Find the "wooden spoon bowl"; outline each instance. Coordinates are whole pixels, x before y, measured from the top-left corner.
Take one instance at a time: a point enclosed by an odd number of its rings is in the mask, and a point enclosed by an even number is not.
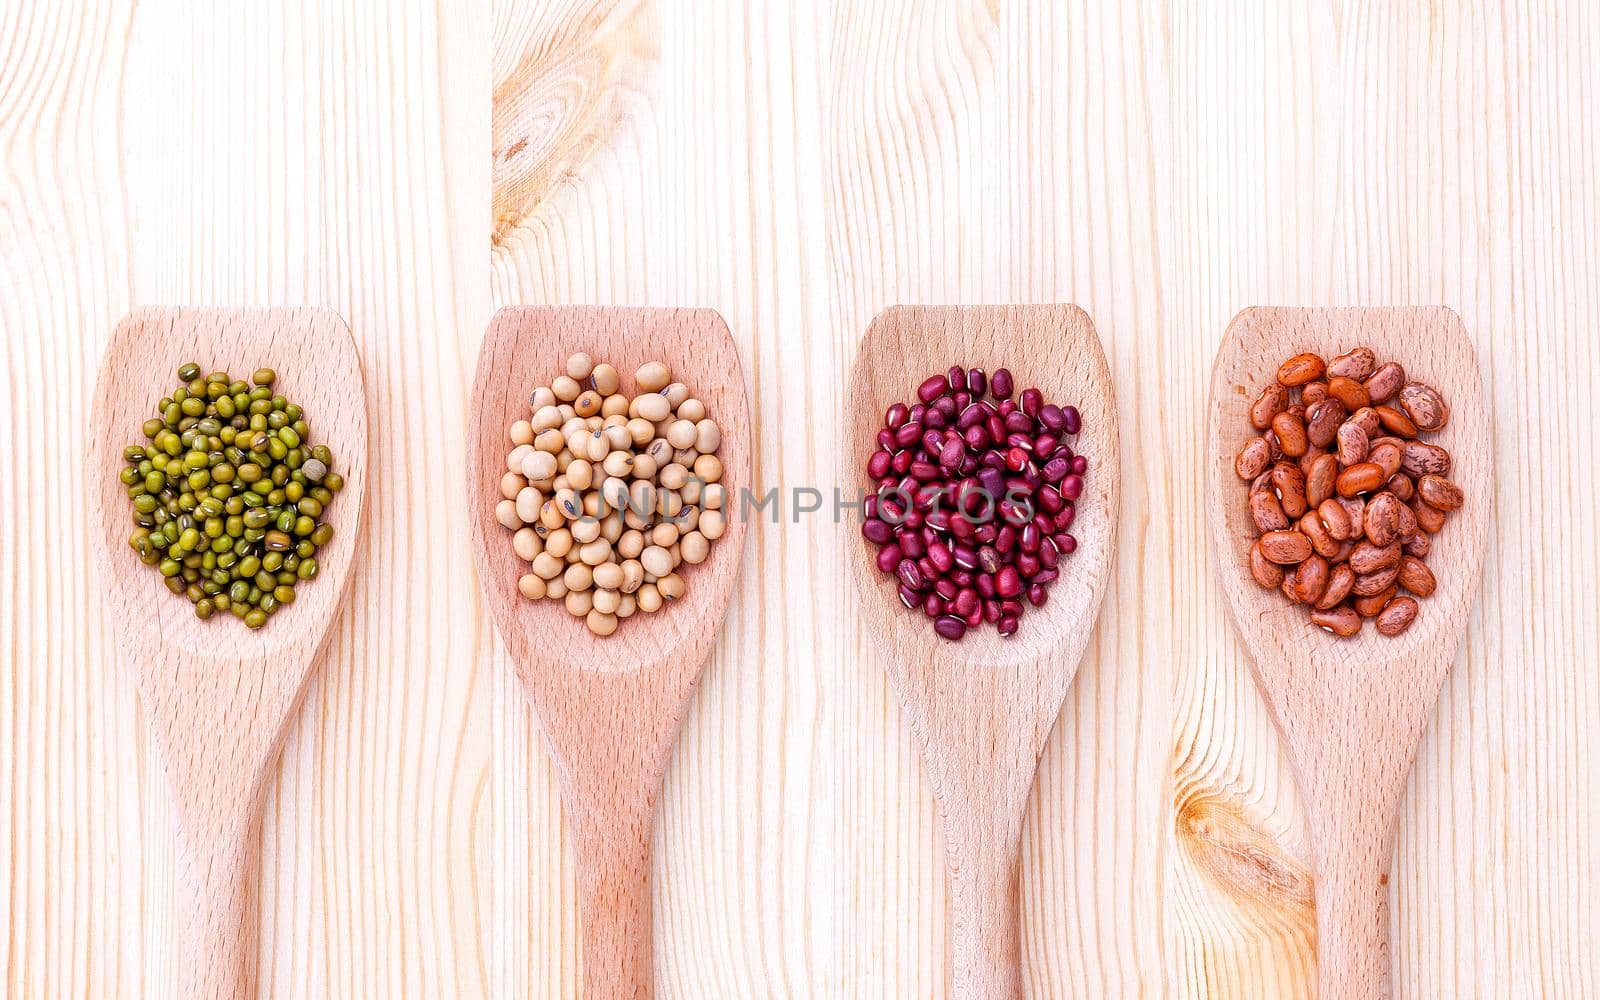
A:
[[[866,625],[888,656],[890,676],[922,747],[946,835],[952,954],[949,981],[955,997],[1016,998],[1022,996],[1018,867],[1022,820],[1042,751],[1094,626],[1115,553],[1119,472],[1117,421],[1109,368],[1089,316],[1073,305],[893,307],[876,316],[864,337],[851,379],[845,477],[847,495],[864,496],[875,488],[864,469],[889,405],[914,402],[921,379],[954,366],[1011,369],[1018,389],[1037,385],[1048,402],[1078,406],[1084,422],[1073,448],[1091,461],[1072,531],[1080,545],[1061,561],[1061,573],[1042,608],[1029,608],[1016,635],[1002,639],[992,625],[972,630],[959,643],[941,639],[923,612],[902,606],[894,579],[876,569],[876,547],[857,537],[845,542]]]
[[[651,839],[657,795],[678,731],[727,607],[741,561],[747,524],[735,506],[741,490],[750,489],[750,414],[738,351],[721,317],[713,310],[592,307],[504,308],[492,320],[479,356],[468,434],[468,480],[473,552],[485,598],[541,724],[554,759],[574,838],[584,936],[585,996],[642,998],[652,995]],[[646,361],[659,360],[703,402],[720,427],[729,525],[704,564],[683,569],[687,593],[666,610],[625,619],[611,637],[597,638],[557,600],[525,600],[516,587],[527,566],[512,551],[511,534],[495,519],[512,421],[529,417],[529,394],[562,373],[567,357],[581,351],[620,370],[623,393],[634,394],[633,373]]]
[[[1447,308],[1251,308],[1234,318],[1220,347],[1212,376],[1208,462],[1212,559],[1233,618],[1250,653],[1254,675],[1288,751],[1305,802],[1315,858],[1321,991],[1323,997],[1381,997],[1389,993],[1388,885],[1396,818],[1407,773],[1475,600],[1495,490],[1491,443],[1477,359],[1458,316]],[[1468,500],[1435,537],[1427,563],[1439,582],[1412,626],[1398,638],[1383,637],[1370,622],[1356,638],[1340,639],[1311,624],[1304,607],[1291,606],[1283,594],[1258,587],[1248,569],[1248,551],[1257,534],[1247,509],[1247,487],[1234,472],[1235,456],[1252,435],[1248,409],[1285,359],[1305,351],[1330,359],[1359,346],[1372,347],[1380,362],[1398,361],[1408,375],[1438,388],[1453,412],[1445,428],[1422,439],[1447,449],[1454,459],[1449,477],[1463,488]]]
[[[254,994],[255,923],[253,882],[259,854],[256,832],[269,775],[305,691],[316,657],[346,589],[362,521],[367,450],[367,421],[362,367],[348,329],[336,314],[322,309],[145,308],[119,323],[103,356],[95,394],[87,471],[94,524],[90,534],[106,586],[107,605],[134,673],[153,735],[167,765],[179,840],[177,917],[180,944],[179,995],[188,998],[241,998]],[[319,575],[296,588],[297,599],[254,632],[226,613],[201,622],[188,601],[169,592],[126,542],[133,529],[130,500],[118,477],[125,446],[145,443],[140,426],[177,384],[177,368],[189,361],[248,380],[251,371],[268,366],[279,372],[275,388],[304,408],[314,442],[330,446],[345,486],[325,510],[335,538],[318,553]]]

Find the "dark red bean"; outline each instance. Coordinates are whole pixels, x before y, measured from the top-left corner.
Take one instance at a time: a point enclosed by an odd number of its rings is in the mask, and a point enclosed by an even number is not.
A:
[[[1040,546],[1041,532],[1035,519],[1020,530],[1018,541],[1023,551],[1029,553],[1036,553]]]
[[[1002,524],[999,528],[994,544],[996,549],[1001,553],[1009,553],[1015,548],[1017,540],[1017,531],[1016,526],[1009,524]]]
[[[997,399],[1004,400],[1009,398],[1013,391],[1013,379],[1010,370],[1002,367],[996,370],[990,380],[990,392]]]
[[[934,623],[935,631],[942,637],[950,640],[957,641],[963,638],[967,630],[967,624],[964,619],[946,615],[936,619]]]
[[[976,610],[981,610],[981,602],[976,590],[970,587],[961,587],[953,599],[952,607],[955,612],[964,617],[971,615]]]
[[[977,568],[985,574],[996,574],[1003,564],[1000,553],[993,546],[983,546],[978,551],[977,555],[978,559]]]
[[[950,438],[945,444],[940,454],[939,461],[940,466],[947,469],[957,468],[965,453],[964,442],[958,438]]]
[[[914,591],[921,591],[925,585],[925,581],[915,562],[909,559],[903,559],[898,564],[896,572],[902,584]]]
[[[997,469],[991,467],[980,469],[976,474],[977,480],[987,495],[991,505],[999,500],[1004,492],[1004,478],[1001,472]]]
[[[885,573],[894,573],[902,561],[902,553],[898,546],[892,545],[887,545],[879,550],[876,559],[876,564],[879,570]]]
[[[1000,636],[1007,637],[1014,635],[1017,631],[1019,627],[1019,618],[1016,616],[1008,616],[997,619],[997,629]]]
[[[919,559],[926,553],[925,545],[919,533],[907,527],[900,535],[897,542],[903,556],[910,559]]]
[[[1031,520],[1031,513],[1021,504],[1015,500],[1008,497],[999,502],[998,511],[1002,519],[1013,524],[1020,524]]]
[[[1056,547],[1053,538],[1047,538],[1042,542],[1039,552],[1040,563],[1046,568],[1042,572],[1053,571],[1058,564],[1059,558],[1059,551]]]
[[[919,387],[917,393],[920,400],[925,404],[929,404],[944,394],[948,388],[948,384],[944,376],[935,376],[928,377]]]
[[[1057,578],[1061,558],[1075,549],[1077,540],[1069,533],[1089,463],[1062,439],[1082,426],[1077,410],[1047,402],[1033,386],[1018,393],[1010,372],[1002,369],[987,377],[982,369],[953,366],[942,376],[931,376],[918,387],[918,402],[888,407],[875,451],[867,458],[868,473],[879,486],[864,508],[863,537],[880,548],[876,554],[881,569],[896,575],[903,602],[938,621],[953,622],[962,629],[1005,622],[1005,635],[1014,634],[1027,604],[1042,604],[1047,587]]]

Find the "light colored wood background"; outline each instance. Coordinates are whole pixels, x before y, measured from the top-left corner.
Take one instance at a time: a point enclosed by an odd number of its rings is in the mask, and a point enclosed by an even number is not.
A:
[[[716,306],[728,319],[752,378],[757,481],[784,488],[838,483],[840,402],[860,333],[891,302],[1076,301],[1093,315],[1117,382],[1123,465],[1120,570],[1045,760],[1023,839],[1025,977],[1037,996],[1303,996],[1314,972],[1314,930],[1302,808],[1206,565],[1202,457],[1207,371],[1227,321],[1245,304],[1446,303],[1460,311],[1484,367],[1498,450],[1496,516],[1480,602],[1422,746],[1402,810],[1393,892],[1396,975],[1401,996],[1578,997],[1600,994],[1600,828],[1597,405],[1600,386],[1600,9],[1585,3],[1285,3],[533,2],[212,4],[0,0],[0,818],[0,994],[19,997],[170,996],[172,848],[163,777],[89,568],[82,457],[94,369],[114,323],[134,303],[324,304],[345,315],[365,359],[374,435],[364,561],[267,803],[262,883],[262,982],[267,996],[567,996],[577,973],[575,894],[554,779],[478,593],[465,547],[464,408],[481,333],[498,303],[587,301]],[[664,786],[657,853],[657,976],[664,996],[926,996],[941,992],[944,889],[932,802],[906,727],[847,596],[841,532],[813,518],[752,531],[743,580]]]

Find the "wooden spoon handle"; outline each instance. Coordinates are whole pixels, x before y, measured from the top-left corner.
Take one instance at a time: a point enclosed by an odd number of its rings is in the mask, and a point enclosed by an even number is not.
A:
[[[975,811],[965,810],[947,813],[944,821],[949,901],[951,969],[950,974],[951,995],[959,1000],[1019,1000],[1022,996],[1019,895],[1019,823],[990,822],[991,816],[973,823]]]
[[[668,692],[644,670],[623,674],[583,672],[546,691],[544,705],[536,703],[558,767],[575,850],[583,944],[584,996],[589,1000],[632,1000],[653,996],[651,850],[656,801],[690,688]]]
[[[615,811],[574,810],[573,832],[577,862],[583,955],[584,997],[590,1000],[645,1000],[653,995],[653,923],[651,881],[651,831],[654,793],[645,813],[619,817]]]
[[[191,1000],[244,1000],[255,996],[256,950],[255,880],[260,850],[250,824],[242,824],[243,829],[201,836],[179,833],[176,858],[178,891],[176,910],[180,947],[178,996]]]
[[[1391,968],[1389,934],[1389,885],[1398,800],[1354,793],[1338,803],[1323,802],[1313,807],[1312,838],[1314,850],[1320,996],[1357,1000],[1384,1000],[1391,996]]]

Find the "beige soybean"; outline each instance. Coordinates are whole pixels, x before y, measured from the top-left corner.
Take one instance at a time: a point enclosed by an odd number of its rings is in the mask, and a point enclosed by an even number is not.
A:
[[[611,635],[621,622],[637,613],[652,614],[686,593],[688,582],[678,569],[707,561],[712,545],[726,531],[726,491],[721,485],[721,429],[689,385],[674,380],[667,364],[653,360],[636,369],[632,397],[623,391],[617,368],[580,352],[567,359],[564,371],[528,394],[528,409],[508,427],[509,446],[495,517],[510,533],[513,552],[531,570],[518,578],[517,587],[523,598],[560,600],[597,635]]]

